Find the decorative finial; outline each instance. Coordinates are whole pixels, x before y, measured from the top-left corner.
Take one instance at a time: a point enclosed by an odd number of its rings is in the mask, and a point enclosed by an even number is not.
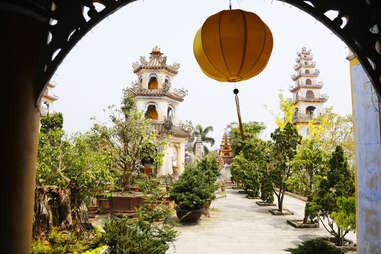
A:
[[[152,52],[150,54],[154,56],[160,56],[164,53],[161,53],[160,48],[156,45],[152,50]]]

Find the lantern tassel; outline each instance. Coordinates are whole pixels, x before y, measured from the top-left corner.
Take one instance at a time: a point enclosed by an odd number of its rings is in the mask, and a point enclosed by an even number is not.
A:
[[[239,100],[238,94],[239,90],[237,88],[233,90],[233,92],[235,95],[235,99],[237,112],[239,124],[240,134],[241,134],[241,138],[244,142],[245,138],[245,137],[242,123],[240,111]]]

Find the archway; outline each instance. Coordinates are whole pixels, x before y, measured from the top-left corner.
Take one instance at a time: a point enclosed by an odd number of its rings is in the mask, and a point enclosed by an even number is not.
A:
[[[156,106],[154,105],[149,105],[145,114],[145,117],[153,120],[158,120],[158,113],[156,109]]]
[[[7,224],[3,230],[9,236],[4,239],[2,246],[7,246],[3,253],[20,253],[29,249],[28,238],[29,225],[31,220],[30,212],[32,207],[31,198],[33,193],[34,169],[34,156],[36,152],[36,146],[38,110],[31,105],[38,104],[40,95],[45,85],[58,66],[73,47],[87,32],[99,22],[122,6],[132,2],[127,0],[113,1],[100,0],[92,1],[56,1],[54,9],[50,2],[32,3],[15,3],[5,0],[6,4],[1,3],[1,11],[7,14],[1,16],[1,23],[10,26],[5,38],[12,38],[1,42],[3,51],[11,49],[10,52],[5,52],[7,62],[3,67],[4,73],[3,78],[8,86],[4,88],[4,94],[13,100],[7,98],[2,102],[5,110],[4,118],[5,124],[1,130],[4,137],[2,147],[5,152],[2,158],[3,166],[7,168],[13,168],[12,172],[6,172],[3,187],[3,193],[7,193],[4,203],[8,206],[8,211],[4,213],[3,219]],[[380,85],[379,80],[381,57],[379,56],[380,48],[380,34],[371,32],[370,28],[379,23],[378,16],[373,14],[381,10],[380,4],[371,1],[353,2],[331,1],[327,3],[323,1],[304,1],[291,0],[285,1],[309,13],[327,26],[347,43],[359,57],[360,61],[368,73],[378,93],[380,94]],[[334,10],[338,12],[337,17],[332,20],[323,14],[329,10]],[[53,38],[48,45],[44,44],[49,30]],[[54,27],[47,24],[48,18],[52,18],[57,23]],[[99,4],[103,5],[105,9],[99,11],[94,7]],[[29,45],[16,44],[27,40]],[[21,66],[18,59],[27,59]],[[87,9],[86,14],[88,21],[83,15],[83,9]],[[14,204],[13,200],[20,200],[20,204]],[[24,130],[26,124],[33,127]],[[13,192],[15,185],[20,189]],[[343,22],[346,16],[349,21]],[[14,67],[10,69],[7,65]]]
[[[158,88],[158,82],[156,77],[151,77],[148,84],[148,89],[153,90],[159,89]]]

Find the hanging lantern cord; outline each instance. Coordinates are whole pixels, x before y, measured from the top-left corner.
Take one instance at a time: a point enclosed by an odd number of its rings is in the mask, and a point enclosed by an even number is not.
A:
[[[238,118],[239,124],[239,126],[241,137],[243,141],[245,140],[245,136],[244,134],[242,122],[240,112],[239,100],[238,95],[239,91],[236,87],[233,91],[233,92],[235,95],[235,99],[237,111]]]

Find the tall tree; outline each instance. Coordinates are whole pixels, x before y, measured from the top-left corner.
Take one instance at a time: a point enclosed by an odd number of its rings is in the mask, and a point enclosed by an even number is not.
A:
[[[208,137],[209,132],[211,132],[213,131],[213,127],[212,126],[208,126],[205,128],[204,128],[199,124],[198,123],[195,127],[194,131],[191,134],[190,140],[194,141],[194,149],[195,151],[196,144],[196,140],[198,135],[202,136],[201,137],[201,141],[204,143],[206,143],[210,144],[211,147],[214,146],[215,142],[214,138]],[[209,152],[209,150],[207,146],[203,144],[204,154],[208,154]]]
[[[352,115],[348,115],[342,116],[336,113],[334,113],[332,107],[328,107],[330,108],[326,108],[319,118],[320,125],[314,125],[313,121],[309,123],[309,131],[312,137],[317,138],[322,140],[322,144],[323,148],[331,152],[335,151],[336,146],[338,145],[342,146],[346,157],[352,159],[354,155],[355,151],[354,129]]]
[[[311,204],[311,210],[315,212],[319,217],[320,221],[329,233],[334,236],[337,245],[343,245],[344,238],[348,232],[355,229],[354,223],[345,223],[346,219],[353,221],[354,216],[349,216],[345,218],[346,211],[342,211],[348,206],[351,207],[348,211],[353,211],[354,197],[351,201],[346,199],[353,196],[355,192],[354,179],[353,173],[349,170],[349,166],[346,158],[345,158],[343,149],[341,146],[337,146],[335,150],[332,154],[329,161],[329,169],[326,177],[321,180],[319,184],[318,189]],[[337,219],[339,223],[335,223]]]
[[[274,141],[272,153],[272,164],[273,166],[270,172],[271,178],[274,184],[274,186],[278,188],[278,190],[274,192],[277,197],[278,201],[278,210],[283,213],[283,203],[284,195],[286,188],[287,180],[291,177],[294,172],[293,160],[296,154],[296,150],[302,139],[302,138],[298,133],[296,129],[292,123],[288,122],[285,126],[284,129],[278,128],[272,133],[271,132],[271,137]]]
[[[307,198],[307,202],[305,208],[303,223],[312,223],[314,219],[313,213],[310,212],[309,204],[312,200],[314,191],[315,190],[320,178],[326,173],[327,166],[329,155],[327,151],[321,148],[321,143],[319,140],[312,138],[307,138],[302,141],[301,145],[297,148],[297,153],[294,159],[294,163],[296,171],[295,174],[295,178],[298,179],[304,190],[304,194]]]
[[[229,135],[230,142],[232,147],[232,150],[234,155],[238,155],[242,149],[245,144],[241,137],[239,128],[238,123],[234,122],[231,122],[227,127]],[[243,128],[245,137],[247,141],[249,141],[253,139],[258,139],[258,134],[266,128],[262,122],[250,121],[252,122],[243,123]]]

